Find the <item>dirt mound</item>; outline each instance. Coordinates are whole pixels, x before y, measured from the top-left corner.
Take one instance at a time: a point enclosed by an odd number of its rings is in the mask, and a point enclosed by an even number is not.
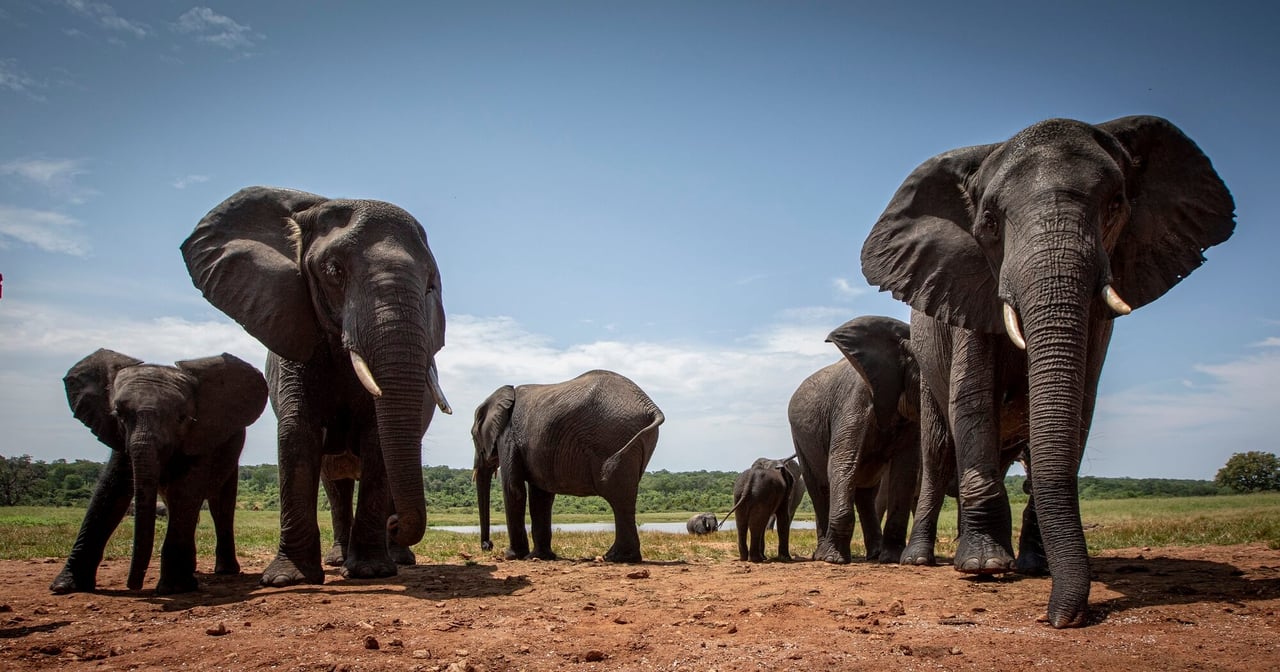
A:
[[[1090,627],[1057,632],[1040,622],[1050,590],[1048,578],[968,578],[945,567],[923,568],[861,564],[704,562],[615,565],[587,561],[505,562],[489,559],[403,568],[397,578],[348,582],[330,570],[324,585],[264,590],[256,581],[268,558],[241,559],[246,573],[232,578],[201,574],[202,592],[168,598],[124,589],[128,561],[108,561],[99,572],[99,593],[54,596],[46,589],[62,561],[0,561],[0,667],[8,670],[79,669],[375,670],[836,669],[1138,669],[1255,670],[1280,668],[1280,551],[1253,546],[1135,549],[1106,552],[1094,560]],[[211,559],[201,558],[200,570],[211,570]]]

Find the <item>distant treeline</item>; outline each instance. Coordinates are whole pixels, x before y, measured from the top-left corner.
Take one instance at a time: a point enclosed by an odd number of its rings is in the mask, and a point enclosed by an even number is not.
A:
[[[44,462],[24,456],[0,458],[0,505],[65,506],[86,506],[104,466],[100,463],[86,460]],[[660,470],[646,473],[641,480],[637,505],[638,512],[707,511],[722,515],[732,507],[732,486],[738,472],[718,471],[671,472]],[[1087,476],[1079,478],[1081,499],[1106,499],[1219,495],[1231,492],[1208,480],[1105,478]],[[423,468],[428,510],[466,512],[475,511],[477,498],[469,469],[432,466]],[[279,504],[278,472],[275,465],[245,465],[240,467],[239,500],[241,509],[276,510]],[[601,497],[556,497],[555,512],[609,514],[608,504]],[[502,493],[498,478],[491,485],[491,505],[495,522],[501,522]],[[1013,499],[1022,499],[1024,476],[1009,476],[1005,485]],[[801,506],[801,511],[813,511],[807,496]],[[321,496],[319,508],[328,509],[327,501]]]

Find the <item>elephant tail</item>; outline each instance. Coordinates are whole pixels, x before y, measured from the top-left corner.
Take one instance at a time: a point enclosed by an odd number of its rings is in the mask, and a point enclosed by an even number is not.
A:
[[[640,461],[640,474],[637,475],[637,479],[641,477],[651,458],[656,445],[656,436],[652,442],[646,442],[646,438],[651,434],[656,435],[659,426],[665,421],[665,416],[655,405],[652,409],[652,419],[650,423],[638,432],[618,451],[608,458],[603,466],[604,473],[610,474],[623,464],[632,450],[644,450],[645,452]]]
[[[734,513],[739,506],[746,499],[745,495],[734,502],[733,506],[718,523],[715,529],[718,530],[725,524]]]

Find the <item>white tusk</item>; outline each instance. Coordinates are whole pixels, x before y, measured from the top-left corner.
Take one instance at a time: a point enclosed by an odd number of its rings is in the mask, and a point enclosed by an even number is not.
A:
[[[439,408],[443,413],[451,415],[453,411],[442,391],[435,366],[429,366],[428,373],[428,384]]]
[[[349,353],[353,368],[358,379],[368,392],[375,398],[381,398],[382,392],[364,359],[359,354],[354,351],[349,351]]]
[[[1132,308],[1125,302],[1120,297],[1110,284],[1104,286],[1102,293],[1104,299],[1106,303],[1113,311],[1119,315],[1128,315],[1132,312]]]
[[[1026,343],[1019,326],[1016,311],[1006,302],[1003,306],[1003,311],[1004,323],[1010,339],[1016,347],[1022,350],[1026,350]]]

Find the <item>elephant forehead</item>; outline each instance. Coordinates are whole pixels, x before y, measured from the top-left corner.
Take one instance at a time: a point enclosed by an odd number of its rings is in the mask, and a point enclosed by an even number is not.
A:
[[[175,408],[183,406],[193,399],[197,381],[191,376],[175,368],[155,365],[141,365],[120,370],[114,381],[114,398],[117,404],[129,405],[135,408],[146,407],[158,407]]]

